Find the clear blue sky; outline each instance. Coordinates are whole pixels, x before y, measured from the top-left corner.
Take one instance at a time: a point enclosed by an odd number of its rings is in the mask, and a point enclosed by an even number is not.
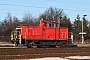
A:
[[[90,20],[90,6],[89,8],[90,4],[90,0],[0,0],[0,20],[4,20],[5,16],[6,17],[8,12],[11,13],[12,16],[15,16],[19,18],[19,19],[23,19],[21,18],[23,17],[25,13],[29,13],[33,15],[34,17],[38,17],[39,14],[44,12],[47,8],[51,7],[55,7],[58,8],[63,9],[63,10],[71,20],[71,21],[75,21],[74,20],[76,17],[78,13],[82,19],[83,15],[83,14],[87,14],[87,15],[86,19]]]

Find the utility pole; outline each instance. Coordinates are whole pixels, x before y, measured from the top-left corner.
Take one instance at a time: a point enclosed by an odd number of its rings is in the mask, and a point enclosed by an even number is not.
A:
[[[83,28],[83,22],[85,18],[85,16],[86,16],[88,15],[83,15],[84,17],[82,19],[82,44],[84,44],[84,38],[83,33],[84,35]]]
[[[86,16],[88,15],[83,15],[82,22],[82,32],[78,33],[82,35],[81,39],[82,37],[82,44],[84,44],[84,36],[83,35],[87,33],[83,32],[83,28],[84,30],[83,26],[83,22],[85,18],[85,16]]]

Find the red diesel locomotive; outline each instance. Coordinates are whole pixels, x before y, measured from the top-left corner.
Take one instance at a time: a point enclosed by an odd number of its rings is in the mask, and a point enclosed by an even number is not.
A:
[[[50,23],[43,21],[45,20],[39,20],[38,25],[39,26],[33,26],[23,25],[17,26],[15,31],[12,31],[11,36],[11,41],[16,45],[14,46],[18,46],[18,44],[21,45],[26,45],[28,47],[33,47],[48,46],[54,46],[59,47],[63,45],[68,44],[68,28],[62,27],[57,26],[60,24],[57,22],[48,22]]]

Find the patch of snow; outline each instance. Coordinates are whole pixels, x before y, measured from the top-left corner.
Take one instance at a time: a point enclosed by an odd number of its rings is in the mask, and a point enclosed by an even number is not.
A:
[[[90,59],[90,56],[70,56],[68,57],[63,58],[57,57],[50,57],[42,58],[30,59],[31,60],[64,60],[77,59]]]
[[[45,57],[47,58],[42,58],[30,59],[31,60],[70,60],[68,59],[57,57]]]
[[[90,56],[68,56],[70,57],[66,57],[64,58],[71,59],[90,59]]]
[[[13,46],[15,44],[0,44],[2,46],[8,45]]]

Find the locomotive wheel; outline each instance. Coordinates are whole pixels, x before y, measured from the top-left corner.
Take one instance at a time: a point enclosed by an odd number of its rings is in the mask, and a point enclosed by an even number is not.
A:
[[[33,42],[30,43],[31,48],[37,48],[37,46],[33,44],[35,43]]]
[[[14,46],[17,47],[18,45],[18,44],[15,40],[14,42]]]
[[[34,45],[34,42],[29,42],[27,45],[28,48],[36,48],[38,47]]]
[[[59,48],[61,47],[56,45],[56,46],[54,47]]]
[[[37,46],[32,46],[32,48],[37,48]]]

